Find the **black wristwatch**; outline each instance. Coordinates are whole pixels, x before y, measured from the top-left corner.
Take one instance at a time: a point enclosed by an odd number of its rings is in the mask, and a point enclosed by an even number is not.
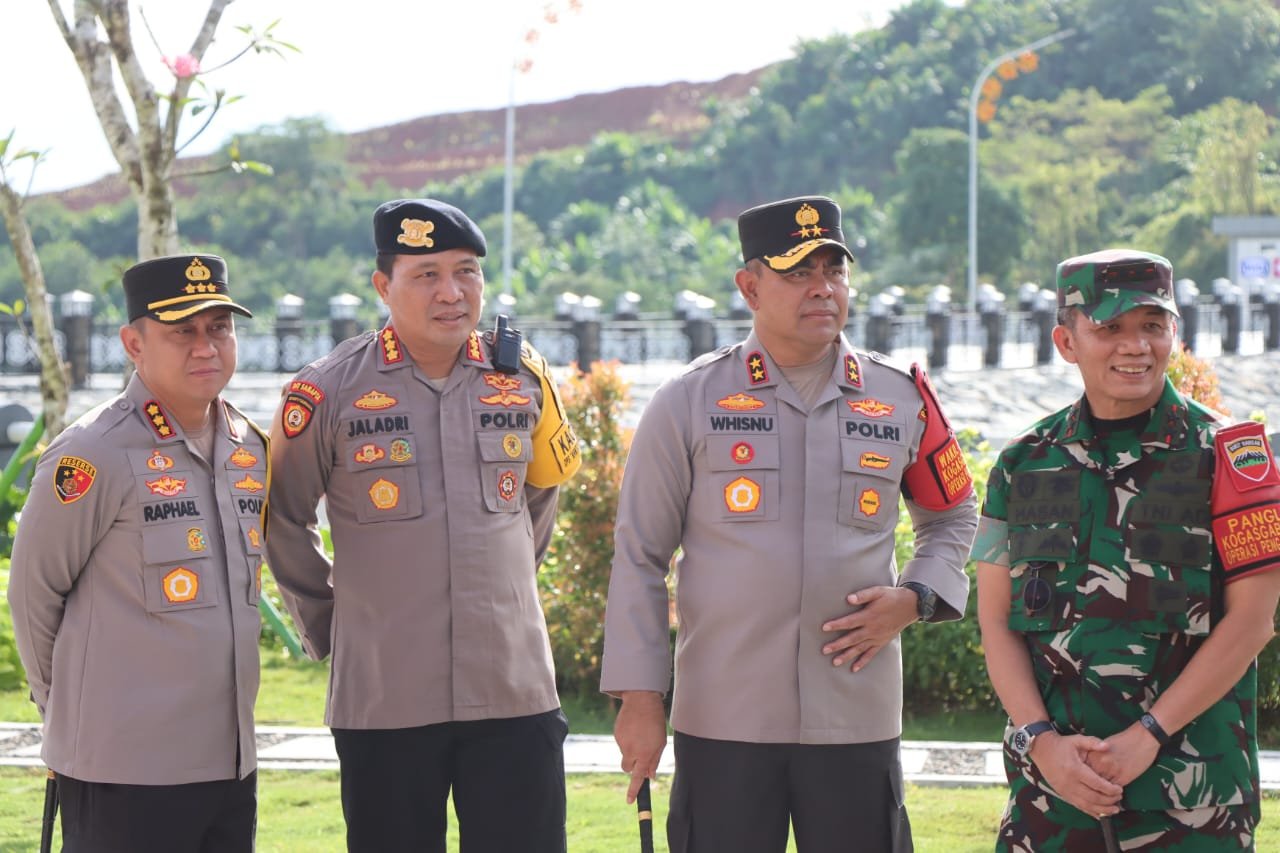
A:
[[[1160,747],[1165,747],[1172,741],[1172,737],[1150,713],[1144,713],[1139,720],[1141,724],[1157,741]]]
[[[899,585],[916,593],[917,597],[917,616],[922,621],[929,621],[935,614],[938,601],[938,594],[925,584],[915,581],[903,581]]]
[[[1015,729],[1010,741],[1011,748],[1018,755],[1024,757],[1028,754],[1036,737],[1055,728],[1051,722],[1042,720],[1026,724]]]

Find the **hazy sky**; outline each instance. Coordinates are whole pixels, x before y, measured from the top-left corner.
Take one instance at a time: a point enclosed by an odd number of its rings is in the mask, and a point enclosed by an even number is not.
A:
[[[581,12],[571,13],[565,0],[364,0],[355,3],[318,0],[237,0],[225,10],[218,38],[205,57],[206,68],[230,57],[246,42],[234,27],[247,24],[260,28],[280,18],[275,34],[303,50],[283,58],[250,55],[207,77],[208,84],[246,97],[223,110],[209,130],[185,153],[202,153],[218,146],[231,134],[294,117],[321,115],[337,130],[356,131],[426,115],[506,106],[515,60],[533,59],[531,71],[514,76],[516,104],[555,100],[575,94],[680,80],[707,81],[786,58],[800,39],[855,32],[880,23],[905,0],[809,0],[792,3],[758,4],[737,0],[581,0]],[[0,138],[16,128],[15,146],[49,151],[36,176],[36,190],[55,189],[86,182],[116,169],[93,112],[81,75],[54,24],[47,0],[5,0],[0,23]],[[207,6],[205,0],[162,0],[151,5],[134,2],[135,42],[144,47],[143,62],[158,89],[166,92],[173,81],[159,56],[185,53]],[[145,12],[161,51],[154,50],[137,14]],[[539,42],[529,48],[521,38],[531,27],[540,30]],[[562,12],[557,23],[549,25],[542,18],[546,8]],[[187,117],[182,128],[188,132],[198,124]]]

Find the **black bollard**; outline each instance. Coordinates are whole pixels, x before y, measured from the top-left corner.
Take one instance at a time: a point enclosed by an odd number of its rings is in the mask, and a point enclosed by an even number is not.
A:
[[[1037,331],[1036,360],[1036,365],[1041,366],[1051,364],[1054,346],[1052,339],[1052,332],[1056,322],[1056,295],[1046,290],[1042,290],[1036,300],[1032,310],[1032,322]]]
[[[73,290],[60,296],[61,326],[64,337],[71,384],[76,389],[85,388],[91,368],[90,360],[92,327],[93,295],[80,290]]]
[[[331,297],[329,301],[330,334],[334,344],[346,340],[359,334],[359,324],[357,312],[362,300],[351,294],[343,293]]]
[[[1264,342],[1265,351],[1274,351],[1280,348],[1280,283],[1266,283],[1263,288],[1263,313],[1266,319],[1266,332]]]
[[[284,372],[293,372],[301,368],[305,362],[302,357],[301,345],[303,333],[303,320],[304,300],[296,295],[286,294],[277,300],[275,329],[277,345],[277,370]]]
[[[1199,295],[1199,289],[1193,280],[1184,278],[1179,280],[1175,283],[1175,298],[1180,317],[1179,324],[1180,336],[1184,346],[1190,352],[1195,353],[1199,321],[1198,299]]]
[[[950,297],[950,289],[944,286],[938,286],[933,289],[926,304],[926,325],[929,332],[929,343],[928,362],[930,369],[939,370],[947,367],[951,336]]]

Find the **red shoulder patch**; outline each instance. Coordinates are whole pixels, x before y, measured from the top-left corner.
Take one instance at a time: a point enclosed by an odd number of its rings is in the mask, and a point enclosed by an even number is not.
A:
[[[1214,542],[1228,582],[1263,569],[1272,568],[1280,559],[1280,474],[1277,470],[1263,425],[1255,422],[1245,422],[1220,429],[1215,436],[1215,472],[1211,495],[1212,525]]]
[[[57,498],[63,505],[72,503],[80,499],[89,491],[96,477],[96,467],[83,458],[72,456],[61,456],[54,474],[54,487]]]

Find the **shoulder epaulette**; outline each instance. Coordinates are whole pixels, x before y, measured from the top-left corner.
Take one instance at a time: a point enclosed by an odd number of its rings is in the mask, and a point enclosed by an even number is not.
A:
[[[731,346],[725,346],[699,356],[684,367],[677,375],[685,375],[704,368],[727,357],[734,351],[735,347]]]
[[[254,420],[233,404],[224,399],[223,402],[226,408],[237,416],[242,419],[245,425],[262,439],[265,445],[269,445],[269,435]]]
[[[1194,421],[1212,424],[1219,428],[1233,423],[1233,418],[1186,396],[1185,400],[1188,408],[1189,418]]]
[[[521,362],[539,379],[550,374],[550,368],[546,359],[525,339],[521,344]]]
[[[914,378],[914,364],[907,364],[896,360],[886,354],[875,351],[867,351],[857,350],[856,354],[866,360],[893,370],[909,378]]]

